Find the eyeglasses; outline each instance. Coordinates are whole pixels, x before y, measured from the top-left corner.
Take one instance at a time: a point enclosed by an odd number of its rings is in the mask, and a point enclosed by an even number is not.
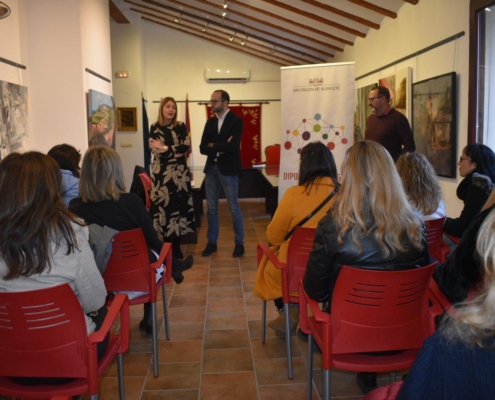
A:
[[[376,97],[368,98],[368,102],[373,102],[375,99],[383,97],[384,96],[374,96]]]
[[[210,100],[210,104],[214,104],[213,105],[217,103],[221,102],[221,100]]]
[[[459,160],[460,163],[465,160],[471,160],[471,158],[467,157],[461,156]]]

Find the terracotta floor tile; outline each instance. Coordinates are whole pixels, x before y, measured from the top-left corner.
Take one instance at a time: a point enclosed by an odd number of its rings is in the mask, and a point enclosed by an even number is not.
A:
[[[261,322],[262,316],[262,300],[257,304],[250,304],[246,306],[247,315],[249,321],[256,320],[260,320]],[[267,302],[266,313],[267,323],[275,319],[279,316],[277,309],[273,306],[273,302],[269,301],[271,302]]]
[[[124,367],[124,376],[131,376],[136,377],[141,376],[145,377],[147,375],[151,360],[151,355],[148,353],[127,353],[123,355]],[[117,377],[118,375],[117,363],[116,358],[107,370],[104,375],[106,377]]]
[[[241,285],[241,280],[239,276],[231,276],[227,277],[210,277],[209,282],[209,286],[210,288],[217,287],[236,287]]]
[[[243,298],[243,292],[241,287],[213,287],[208,290],[208,298],[211,299],[226,299],[239,298]]]
[[[206,330],[225,329],[247,329],[246,318],[244,313],[227,313],[223,314],[211,314],[207,315],[206,320]]]
[[[235,258],[230,257],[230,259],[214,260],[211,261],[210,265],[210,269],[223,268],[238,268],[239,266],[239,261]]]
[[[152,342],[151,335],[135,334],[131,333],[130,338],[130,343],[129,352],[134,353],[152,353]]]
[[[200,400],[224,400],[228,399],[243,400],[258,400],[258,395],[256,389],[256,384],[254,372],[245,372],[241,373],[211,374],[202,374],[202,381]]]
[[[191,283],[183,282],[182,284],[178,285],[174,288],[174,295],[197,295],[206,294],[208,285],[206,284],[208,283]]]
[[[245,312],[244,300],[241,298],[237,299],[231,299],[227,300],[215,299],[209,299],[207,305],[207,314],[224,313],[231,312],[229,313],[236,312]]]
[[[266,344],[262,344],[260,339],[251,339],[251,345],[253,352],[254,359],[284,358],[285,360],[286,354],[285,338],[274,337],[268,338],[267,336],[265,343]],[[302,357],[301,349],[297,343],[296,337],[292,337],[291,343],[292,355],[293,358],[298,357]]]
[[[307,384],[295,384],[287,383],[289,384],[281,385],[259,386],[260,400],[278,400],[301,399],[306,399],[306,394]],[[313,399],[318,399],[317,393],[313,388]]]
[[[160,364],[160,376],[154,379],[152,370],[149,372],[144,389],[147,390],[159,390],[182,389],[198,389],[200,382],[200,373],[201,363],[172,363],[168,364]]]
[[[344,397],[345,396],[349,397],[356,396],[363,396],[359,387],[357,384],[356,379],[357,372],[339,370],[334,368],[331,372],[331,395]],[[317,383],[316,376],[314,379],[315,383]],[[319,374],[322,372],[318,372],[318,376],[322,376]]]
[[[205,334],[204,347],[206,349],[214,349],[237,348],[250,348],[250,342],[249,337],[248,330],[242,329],[236,329],[232,330],[207,330]]]
[[[247,271],[242,271],[241,274],[241,278],[243,282],[254,282],[255,280],[257,270],[249,270]]]
[[[203,340],[204,326],[204,322],[196,322],[192,323],[170,323],[171,339],[170,341],[192,341]],[[161,329],[159,336],[159,340],[166,340],[165,331],[164,329]]]
[[[260,320],[251,320],[253,321],[248,321],[248,327],[250,335],[250,339],[251,337],[253,339],[258,338],[259,341],[261,337],[261,325],[262,321]],[[267,338],[272,337],[276,337],[275,331],[267,327],[266,330],[266,336]]]
[[[226,267],[212,268],[210,272],[210,278],[217,277],[223,277],[221,278],[228,277],[238,277],[240,276],[239,269],[237,266],[235,267]]]
[[[245,291],[244,296],[246,303],[246,305],[256,305],[260,307],[261,309],[262,305],[262,300],[251,291],[252,292],[246,292]],[[267,303],[267,310],[268,308],[270,303],[272,304],[274,303],[268,302]]]
[[[190,270],[189,271],[185,271],[183,274],[184,278],[184,283],[206,283],[208,280],[208,272],[198,272]]]
[[[253,362],[251,354],[251,349],[248,348],[244,349],[205,349],[203,357],[203,374],[207,373],[232,372],[253,371]]]
[[[184,307],[182,308],[169,308],[169,314],[170,322],[178,323],[181,322],[204,322],[206,307]]]
[[[287,375],[287,366],[285,358],[279,358],[275,359],[254,359],[256,373],[259,385],[274,385],[290,383],[306,383],[307,375],[306,362],[301,358],[293,358],[293,367],[294,377],[292,381],[289,381]]]
[[[141,400],[197,400],[198,396],[199,390],[167,390],[163,391],[144,391]]]
[[[242,260],[241,263],[240,267],[241,271],[257,271],[258,267],[257,261],[248,261]],[[253,258],[252,256],[251,258]],[[256,259],[255,257],[254,259]]]
[[[139,400],[141,395],[145,377],[124,377],[124,386],[125,396],[126,400]],[[99,399],[104,400],[114,400],[119,398],[118,393],[118,378],[114,377],[107,377],[100,380],[100,386]],[[89,399],[89,395],[85,395],[82,399]]]
[[[159,362],[162,363],[194,362],[200,362],[202,358],[203,345],[203,341],[187,341],[183,342],[163,341],[158,342],[159,354]]]
[[[202,295],[178,295],[174,294],[171,299],[171,301],[169,305],[169,309],[177,307],[200,307],[206,305],[206,294]]]

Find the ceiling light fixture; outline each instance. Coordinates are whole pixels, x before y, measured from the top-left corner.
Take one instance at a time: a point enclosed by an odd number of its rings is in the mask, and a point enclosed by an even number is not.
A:
[[[230,36],[229,35],[229,39],[228,37],[229,41],[232,41],[230,42],[234,41],[234,40],[236,36],[236,32],[234,32],[234,34]]]
[[[174,20],[176,23],[180,24],[182,15],[182,13],[180,13],[179,17]]]
[[[246,35],[245,39],[241,39],[240,42],[241,46],[245,46],[248,39],[248,36]]]
[[[273,49],[270,49],[270,54],[273,55],[274,55],[276,48],[275,44],[273,47]]]
[[[206,25],[203,26],[201,30],[203,32],[207,32],[208,26],[209,26],[209,22],[207,22]]]
[[[491,10],[488,6],[487,8],[486,6],[485,11],[490,12],[491,12]]]
[[[227,9],[228,7],[227,0],[225,0],[222,4],[223,9]]]

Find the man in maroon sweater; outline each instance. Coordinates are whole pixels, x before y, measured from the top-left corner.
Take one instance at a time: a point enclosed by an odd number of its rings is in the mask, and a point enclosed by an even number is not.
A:
[[[401,113],[390,106],[390,92],[386,87],[380,86],[376,86],[370,93],[368,101],[373,113],[367,118],[365,134],[365,139],[375,141],[384,146],[389,152],[395,162],[403,154],[409,152],[414,152],[416,148],[413,135],[407,118]]]

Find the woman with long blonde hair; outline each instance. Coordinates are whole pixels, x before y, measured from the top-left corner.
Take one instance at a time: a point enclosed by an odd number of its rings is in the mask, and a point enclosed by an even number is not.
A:
[[[441,400],[464,399],[495,399],[495,381],[492,374],[495,368],[495,212],[492,208],[479,230],[476,249],[484,268],[484,282],[478,296],[471,301],[463,304],[453,312],[453,316],[448,316],[443,327],[425,341],[421,350],[397,397],[398,400],[417,400],[430,399]]]
[[[392,270],[412,268],[429,265],[429,257],[423,220],[410,206],[391,156],[384,147],[373,141],[358,141],[347,150],[341,169],[342,182],[338,197],[330,213],[320,221],[315,235],[314,246],[310,254],[307,270],[303,282],[304,288],[310,297],[320,302],[326,301],[331,302],[334,287],[342,265],[378,270]],[[359,373],[358,382],[364,393],[376,387],[376,374]]]

